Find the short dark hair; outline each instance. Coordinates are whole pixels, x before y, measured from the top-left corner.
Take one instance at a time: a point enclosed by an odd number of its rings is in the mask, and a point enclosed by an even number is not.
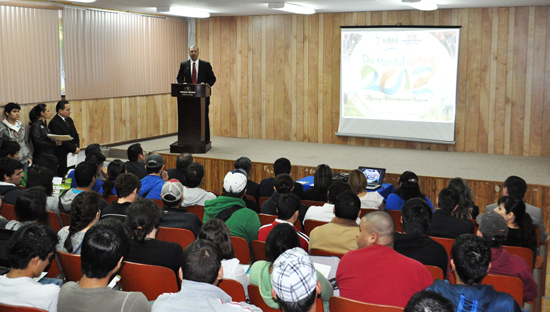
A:
[[[314,182],[313,189],[320,193],[325,194],[327,193],[328,189],[332,183],[333,182],[332,177],[332,171],[330,167],[326,164],[321,164],[316,167],[314,178]]]
[[[428,290],[424,290],[417,293],[412,296],[402,312],[454,312],[455,310],[453,304],[448,299],[444,297],[440,294],[436,292]]]
[[[527,190],[527,185],[524,179],[521,178],[517,176],[510,176],[505,180],[503,185],[507,188],[508,195],[515,198],[522,200],[523,200],[524,197]]]
[[[21,226],[11,237],[8,242],[6,250],[6,254],[11,267],[14,269],[27,269],[30,260],[38,256],[40,260],[45,261],[50,253],[54,252],[58,239],[56,233],[48,226],[37,223],[28,223]]]
[[[119,198],[128,197],[136,188],[139,193],[141,186],[141,181],[137,176],[132,173],[123,173],[116,178],[115,183],[115,189]]]
[[[67,103],[68,105],[69,103],[69,102],[65,100],[60,100],[62,101],[58,101],[58,103],[56,105],[56,113],[60,112],[58,111],[60,110],[64,110]]]
[[[458,205],[460,198],[460,196],[458,192],[453,189],[448,188],[444,188],[439,192],[438,197],[438,207],[445,210],[450,212]]]
[[[211,241],[203,239],[197,239],[189,245],[187,247],[183,252],[181,268],[183,279],[198,282],[213,284],[217,280],[219,269],[220,271],[222,257],[220,248]]]
[[[127,154],[129,161],[130,161],[134,162],[138,160],[139,156],[139,155],[143,155],[143,150],[140,143],[136,143],[131,145],[130,145],[127,150]]]
[[[292,193],[286,194],[281,194],[277,202],[277,211],[278,219],[282,220],[286,220],[291,219],[295,212],[299,210],[301,204],[300,199],[298,196]]]
[[[96,143],[92,143],[87,146],[85,150],[85,156],[87,156],[92,153],[99,153],[103,154],[101,148],[100,144]]]
[[[0,181],[5,181],[5,174],[9,177],[13,176],[15,172],[15,170],[23,169],[23,164],[17,160],[10,158],[6,157],[0,159]]]
[[[4,117],[8,116],[6,115],[10,113],[11,113],[12,110],[16,109],[21,110],[21,108],[19,104],[12,102],[10,102],[4,106]]]
[[[176,168],[180,170],[186,170],[191,163],[193,163],[193,156],[189,153],[182,153],[177,157],[176,164]]]
[[[122,257],[127,257],[130,249],[130,244],[128,234],[125,227],[120,220],[113,218],[106,218],[99,221],[94,225],[85,233],[81,249],[81,266],[82,274],[89,278],[100,279],[107,277],[107,274],[115,268]]]
[[[99,166],[103,164],[106,159],[106,158],[101,152],[91,151],[93,152],[89,152],[86,156],[85,161],[91,162],[96,164],[96,171],[99,167]]]
[[[347,190],[338,195],[334,204],[335,216],[339,218],[347,219],[352,220],[357,220],[361,207],[361,203],[359,198],[352,190]]]
[[[88,191],[77,194],[71,204],[69,233],[65,240],[63,247],[70,253],[73,253],[72,239],[72,235],[83,230],[96,218],[97,214],[101,209],[102,201],[100,195],[93,191]]]
[[[238,158],[234,163],[234,169],[242,169],[246,171],[246,172],[248,176],[250,172],[252,167],[252,163],[250,159],[247,157],[243,157],[245,156]]]
[[[213,218],[203,224],[197,236],[197,239],[205,239],[210,241],[216,244],[220,248],[221,254],[222,259],[227,260],[235,258],[235,253],[232,245],[231,238],[231,233],[227,225],[221,219]]]
[[[275,226],[269,233],[266,239],[265,250],[266,256],[266,260],[272,262],[276,260],[279,256],[287,250],[297,247],[300,247],[300,240],[295,228],[289,224],[285,223],[280,223]]]
[[[127,209],[127,214],[126,223],[130,229],[132,238],[139,243],[144,243],[145,237],[155,229],[159,228],[161,221],[162,211],[154,201],[150,199],[140,198],[129,206]]]
[[[96,177],[98,167],[94,162],[84,161],[77,165],[75,169],[74,176],[75,182],[76,180],[77,187],[87,187],[91,184],[94,177]]]
[[[48,215],[46,210],[47,196],[42,187],[34,187],[32,188],[27,188],[20,192],[18,196],[14,205],[14,210],[17,217],[20,222],[33,221],[46,225],[48,225]]]
[[[199,186],[201,182],[204,177],[204,170],[203,166],[199,163],[192,163],[187,167],[186,172],[186,181],[187,187],[192,188]]]
[[[423,236],[430,224],[430,214],[427,212],[431,209],[426,201],[420,198],[411,198],[403,205],[401,214],[403,226],[403,230],[405,234],[416,236]]]
[[[286,194],[291,192],[294,186],[294,182],[292,178],[289,174],[285,173],[281,173],[276,176],[274,182],[275,189],[276,189],[278,193],[282,194]]]
[[[57,171],[59,163],[58,159],[55,155],[49,154],[46,154],[48,153],[42,155],[37,159],[32,159],[36,162],[32,162],[39,166],[45,167],[51,170],[55,174]]]
[[[48,168],[36,165],[30,168],[28,173],[27,180],[26,188],[30,188],[34,187],[39,186],[43,187],[45,192],[47,196],[51,196],[53,192],[53,184],[54,172]]]
[[[276,301],[279,303],[280,307],[283,312],[296,312],[309,311],[317,298],[317,294],[316,289],[312,289],[314,290],[306,297],[300,300],[296,301],[286,301],[279,299]]]
[[[487,242],[483,238],[470,234],[463,234],[456,239],[452,247],[451,255],[458,275],[463,283],[466,285],[478,284],[482,282],[483,278],[487,275],[491,258],[491,250]]]
[[[288,159],[284,158],[278,158],[274,163],[273,167],[275,176],[276,176],[283,173],[290,174],[291,170],[291,163]]]
[[[341,194],[343,192],[347,190],[351,190],[350,186],[346,183],[342,181],[334,181],[328,189],[327,202],[331,203],[335,203],[337,196]]]
[[[4,140],[1,145],[0,150],[0,158],[3,158],[9,156],[7,155],[15,156],[16,153],[20,151],[20,146],[18,142],[8,140]]]

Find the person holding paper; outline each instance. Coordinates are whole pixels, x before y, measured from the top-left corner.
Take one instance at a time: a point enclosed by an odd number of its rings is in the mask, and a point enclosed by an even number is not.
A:
[[[55,147],[55,155],[59,161],[59,165],[57,173],[58,176],[63,177],[67,172],[67,157],[70,152],[73,156],[79,153],[80,150],[79,145],[79,136],[74,124],[73,120],[69,117],[71,113],[69,102],[64,100],[62,100],[57,103],[56,107],[57,115],[52,118],[49,125],[49,129],[52,134],[65,135],[70,135],[73,139],[70,141],[63,141],[61,145]]]
[[[29,114],[30,124],[30,139],[33,145],[34,149],[33,158],[38,159],[44,154],[50,154],[54,155],[55,151],[55,147],[61,145],[61,141],[54,141],[48,138],[48,134],[51,134],[47,126],[47,119],[50,118],[51,113],[49,108],[44,103],[37,105],[33,107]]]

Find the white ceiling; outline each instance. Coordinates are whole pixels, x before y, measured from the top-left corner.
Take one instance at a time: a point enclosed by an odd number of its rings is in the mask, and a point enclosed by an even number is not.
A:
[[[289,14],[267,8],[267,2],[284,2],[284,0],[163,0],[98,0],[87,5],[98,8],[111,9],[143,13],[158,14],[155,7],[162,6],[184,6],[209,12],[213,16],[265,15],[274,14]],[[293,1],[291,0],[287,2],[299,5],[310,7],[316,9],[318,13],[349,12],[374,11],[399,10],[409,10],[413,8],[400,2],[402,0],[299,0]],[[430,0],[437,3],[440,9],[465,8],[488,7],[531,6],[535,6],[550,5],[550,0]]]

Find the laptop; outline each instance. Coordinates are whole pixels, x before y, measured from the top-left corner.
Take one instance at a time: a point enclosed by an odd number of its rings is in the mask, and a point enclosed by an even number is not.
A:
[[[360,166],[358,169],[364,174],[368,182],[367,188],[365,189],[370,190],[375,190],[381,187],[383,183],[384,178],[386,169],[384,168],[377,168]]]
[[[7,248],[8,242],[11,237],[15,232],[10,230],[0,229],[0,275],[6,274],[10,269],[10,264],[6,254],[6,250]]]

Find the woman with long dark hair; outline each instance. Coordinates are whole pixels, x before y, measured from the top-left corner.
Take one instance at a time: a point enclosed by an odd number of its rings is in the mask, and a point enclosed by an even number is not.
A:
[[[458,218],[466,220],[469,219],[475,219],[479,213],[479,207],[474,203],[472,191],[468,184],[464,179],[458,177],[449,180],[447,188],[454,189],[460,196],[458,208],[452,212],[452,215]]]
[[[504,217],[507,222],[509,230],[508,236],[502,245],[526,247],[532,250],[535,257],[537,253],[537,245],[536,226],[532,223],[532,219],[526,212],[525,203],[521,200],[508,196],[504,196],[499,199],[497,208],[494,211]]]
[[[46,208],[46,194],[42,187],[34,187],[32,188],[27,188],[19,193],[19,194],[14,205],[14,210],[17,220],[12,220],[6,223],[4,229],[16,231],[23,225],[28,222],[34,222],[49,226],[49,220]]]
[[[118,176],[126,172],[126,168],[123,162],[119,159],[116,159],[110,163],[107,168],[107,177],[100,190],[99,193],[103,195],[104,199],[111,195],[117,195],[115,188],[114,189],[116,179]]]
[[[406,201],[412,198],[420,198],[426,200],[429,205],[431,209],[430,216],[433,211],[433,206],[429,198],[422,193],[419,186],[419,179],[417,175],[413,172],[409,171],[405,171],[399,178],[399,188],[394,191],[394,193],[389,195],[386,204],[386,210],[400,210]]]
[[[323,202],[327,202],[327,192],[329,187],[332,183],[332,171],[330,167],[326,164],[318,165],[315,171],[313,187],[304,191],[303,199],[306,200],[318,201]]]
[[[32,108],[29,114],[30,124],[30,141],[32,142],[34,149],[33,158],[37,160],[44,154],[49,154],[54,155],[54,150],[56,145],[61,145],[61,141],[53,141],[46,136],[50,133],[47,124],[47,119],[49,119],[51,115],[50,110],[46,104],[40,103],[42,104],[38,104]]]

